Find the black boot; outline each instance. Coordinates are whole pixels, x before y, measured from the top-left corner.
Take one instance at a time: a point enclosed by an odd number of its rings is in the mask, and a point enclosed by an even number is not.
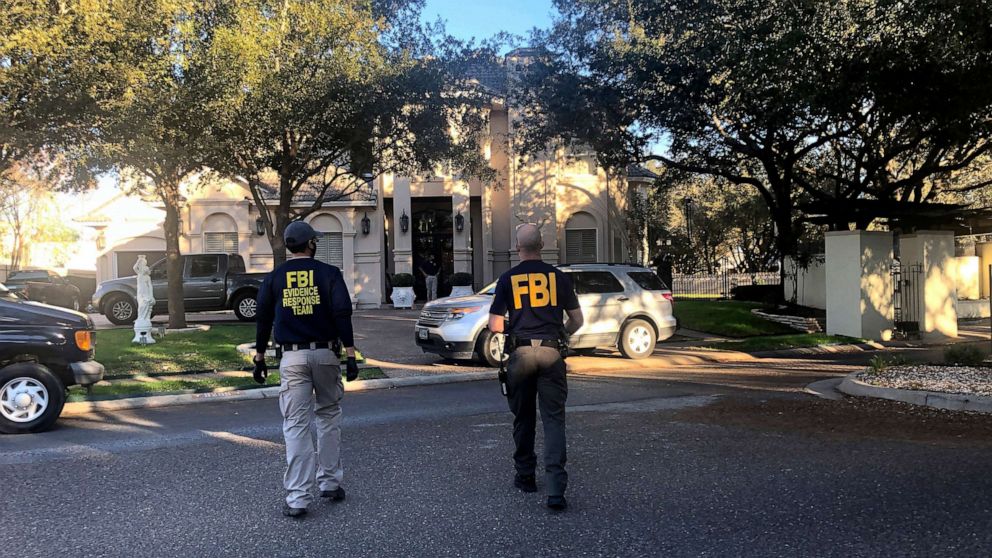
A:
[[[537,491],[536,479],[534,475],[522,475],[517,473],[514,480],[514,485],[523,492],[532,493]]]

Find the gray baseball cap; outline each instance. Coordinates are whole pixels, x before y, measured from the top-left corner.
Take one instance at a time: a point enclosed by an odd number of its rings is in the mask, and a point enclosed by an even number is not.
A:
[[[287,226],[284,232],[284,239],[287,246],[300,246],[315,238],[321,238],[323,234],[313,229],[308,223],[301,221],[294,221]]]

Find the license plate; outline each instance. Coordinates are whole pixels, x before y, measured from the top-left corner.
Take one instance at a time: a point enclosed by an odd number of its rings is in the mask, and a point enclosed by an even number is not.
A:
[[[417,333],[418,338],[422,340],[424,340],[428,339],[428,329],[424,328],[418,328]]]

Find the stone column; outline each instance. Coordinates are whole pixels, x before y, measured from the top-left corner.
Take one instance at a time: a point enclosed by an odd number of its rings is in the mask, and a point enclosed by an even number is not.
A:
[[[921,335],[924,339],[931,340],[957,337],[957,311],[956,264],[954,256],[954,236],[952,231],[919,231],[915,234],[905,235],[900,238],[900,257],[903,273],[902,280],[916,280],[920,282],[911,292],[917,299]],[[906,273],[914,267],[918,266],[919,274]]]
[[[473,265],[472,258],[472,247],[470,242],[472,229],[469,185],[467,181],[460,181],[452,185],[453,252],[454,273],[462,272],[471,274]],[[462,231],[458,231],[454,223],[455,217],[460,214],[464,220]]]
[[[395,273],[413,273],[412,229],[402,233],[401,222],[401,217],[405,213],[409,221],[409,226],[413,227],[413,221],[411,209],[410,177],[396,177],[394,182],[393,197],[393,220],[392,229],[394,233],[394,248],[393,252]]]
[[[891,266],[893,259],[893,241],[891,232],[847,231],[826,232],[826,295],[827,333],[876,340],[890,340],[892,336],[894,312],[893,289]]]

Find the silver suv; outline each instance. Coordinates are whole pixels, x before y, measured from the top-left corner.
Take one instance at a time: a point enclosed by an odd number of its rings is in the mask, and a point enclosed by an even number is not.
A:
[[[644,267],[626,264],[575,264],[559,266],[572,280],[585,317],[585,325],[570,338],[570,347],[581,353],[600,347],[618,348],[624,356],[634,359],[647,357],[653,352],[656,342],[671,337],[676,329],[672,293],[654,272]],[[450,359],[471,359],[476,355],[489,366],[497,366],[502,355],[502,336],[494,334],[487,329],[489,311],[496,283],[492,283],[474,295],[439,299],[425,305],[415,327],[416,342],[424,352],[435,353]]]

